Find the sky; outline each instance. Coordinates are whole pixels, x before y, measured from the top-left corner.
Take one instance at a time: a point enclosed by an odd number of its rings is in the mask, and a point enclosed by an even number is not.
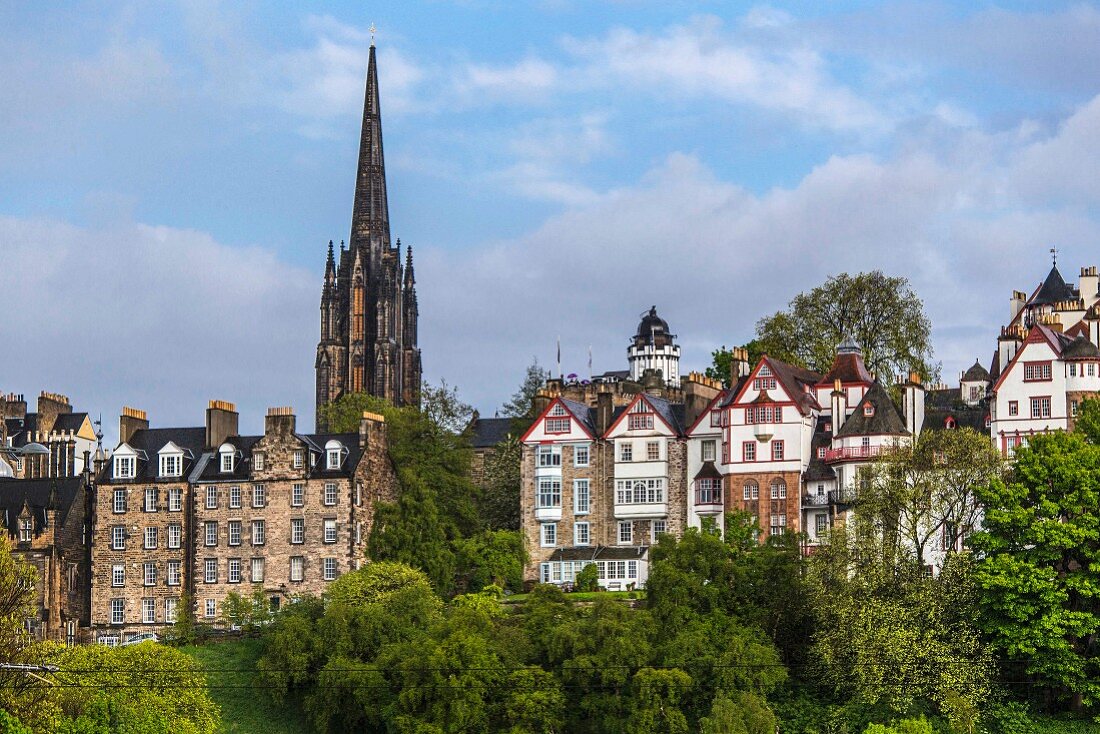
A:
[[[492,415],[514,391],[533,358],[553,369],[559,335],[564,372],[585,375],[591,346],[595,372],[626,368],[626,347],[642,312],[655,304],[682,344],[682,372],[706,367],[713,348],[747,342],[757,321],[834,274],[878,269],[908,278],[933,322],[933,347],[948,383],[977,358],[988,365],[1014,289],[1031,290],[1046,276],[1053,246],[1066,279],[1100,260],[1100,9],[1097,3],[853,2],[767,4],[662,0],[429,0],[422,2],[166,2],[7,3],[0,5],[0,295],[0,389],[36,396],[41,389],[68,394],[78,409],[101,415],[110,441],[122,404],[146,409],[156,426],[201,425],[209,398],[237,403],[243,431],[260,431],[267,406],[293,405],[303,431],[311,428],[320,289],[327,241],[348,238],[370,25],[375,24],[392,231],[415,251],[425,378],[450,384],[484,415]]]

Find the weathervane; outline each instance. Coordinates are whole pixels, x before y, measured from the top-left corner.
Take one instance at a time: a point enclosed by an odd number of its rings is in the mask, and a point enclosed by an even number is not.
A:
[[[1052,256],[1053,264],[1056,268],[1057,262],[1057,257],[1058,251],[1056,247],[1052,247],[1050,250]]]
[[[376,25],[372,22],[369,28],[369,31],[371,35],[371,45],[374,46],[375,35],[376,31]]]

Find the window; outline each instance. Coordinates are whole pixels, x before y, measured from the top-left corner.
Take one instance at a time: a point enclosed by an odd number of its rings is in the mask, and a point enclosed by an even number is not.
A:
[[[543,477],[538,480],[537,508],[557,508],[561,506],[561,479],[554,477]]]
[[[124,489],[115,489],[113,493],[113,513],[125,513],[127,509],[127,491]]]
[[[175,623],[177,620],[177,612],[178,600],[175,598],[167,598],[164,600],[165,606],[165,616],[164,618],[166,623]]]
[[[265,563],[265,558],[252,558],[251,561],[250,575],[252,583],[260,583],[264,581]]]
[[[155,586],[157,582],[157,570],[155,562],[145,562],[143,565],[143,582],[145,586]]]
[[[304,465],[304,455],[302,450],[296,450],[293,454],[292,467],[296,469],[302,468]]]
[[[304,557],[300,556],[295,556],[290,558],[290,581],[295,582],[300,582],[304,580]]]
[[[657,542],[659,535],[667,533],[667,521],[662,519],[652,520],[651,526],[652,536],[652,542]]]
[[[205,599],[205,618],[212,618],[216,617],[216,600],[212,599]]]
[[[120,587],[125,585],[125,565],[113,565],[112,568],[111,585],[114,587]]]
[[[205,505],[206,509],[216,509],[218,506],[218,494],[216,486],[207,486],[205,494]]]
[[[337,523],[336,519],[325,519],[323,522],[323,542],[327,544],[336,543],[337,541]]]
[[[544,423],[546,433],[555,434],[566,434],[570,432],[570,420],[567,418],[547,418]]]
[[[554,547],[557,542],[556,532],[557,528],[556,523],[542,523],[540,527],[540,545],[543,547]]]
[[[181,582],[181,561],[175,560],[167,561],[166,572],[166,583],[170,586],[178,586]]]
[[[229,447],[223,447],[219,455],[220,457],[220,470],[224,473],[231,473],[234,469],[234,450]]]
[[[1078,400],[1075,399],[1070,402],[1071,414],[1074,417],[1076,417],[1078,413]]]
[[[653,430],[654,422],[652,414],[630,414],[628,417],[628,430]]]
[[[821,497],[825,496],[825,491],[823,483],[818,483],[816,491],[817,496]]]
[[[551,446],[539,446],[537,450],[537,466],[541,468],[561,467],[561,455],[559,447]]]
[[[19,519],[19,540],[22,542],[28,542],[32,540],[33,534],[33,520],[28,518]]]
[[[323,559],[323,580],[328,581],[334,580],[337,576],[337,558],[328,557]]]
[[[204,583],[210,584],[218,582],[218,564],[217,559],[209,558],[204,560]]]
[[[182,488],[177,487],[168,489],[168,510],[176,512],[182,511]]]
[[[305,537],[305,520],[301,518],[293,518],[291,521],[291,544],[300,544],[304,543]]]
[[[827,514],[819,513],[815,515],[815,535],[820,536],[827,528]]]
[[[232,509],[239,509],[241,506],[241,490],[239,486],[234,485],[229,488],[229,507]]]
[[[116,478],[121,479],[133,478],[135,475],[136,457],[130,456],[114,456],[114,474]]]
[[[1048,361],[1044,362],[1024,362],[1024,381],[1048,381],[1052,380],[1051,362]]]
[[[1009,416],[1018,416],[1019,410],[1018,401],[1009,401],[1008,406],[1008,412]]]
[[[113,598],[110,605],[111,613],[111,624],[124,624],[125,612],[124,614],[125,604],[124,599],[120,598]]]
[[[710,461],[712,462],[716,460],[716,440],[705,440],[701,442],[701,459],[705,462]]]
[[[254,453],[252,458],[253,460],[253,471],[263,471],[265,467],[265,455],[262,453]]]
[[[579,467],[585,467],[589,466],[590,460],[590,447],[586,444],[574,446],[574,466]]]
[[[664,478],[616,480],[616,504],[652,504],[665,502]]]
[[[262,484],[253,485],[252,508],[262,508],[266,506],[266,486]]]
[[[771,442],[772,454],[772,461],[780,461],[784,460],[784,441],[780,440],[776,440]]]
[[[337,502],[337,485],[334,483],[326,483],[324,486],[324,494],[323,501],[326,506],[334,506]]]
[[[756,461],[756,442],[752,441],[743,442],[743,461],[748,462],[752,462]]]
[[[1095,375],[1095,363],[1089,363],[1087,366],[1087,372],[1090,377]]]
[[[618,544],[628,544],[632,543],[633,537],[633,523],[630,521],[622,521],[618,523]]]
[[[787,495],[787,486],[784,480],[780,479],[775,479],[770,484],[771,499],[785,499]]]
[[[142,622],[147,624],[156,622],[156,618],[155,614],[156,610],[156,600],[153,598],[142,598]]]
[[[590,544],[590,527],[588,522],[578,522],[574,524],[573,533],[574,545],[579,546],[586,546]]]
[[[326,455],[327,457],[326,468],[330,470],[340,469],[342,450],[339,448],[333,447],[326,450]]]
[[[182,529],[182,525],[177,523],[168,524],[167,531],[167,546],[171,549],[177,549],[181,547]]]
[[[824,459],[826,455],[826,447],[818,447],[817,452],[817,459]]]
[[[1031,400],[1031,418],[1049,418],[1051,415],[1051,401],[1050,397],[1033,397]]]
[[[723,425],[722,416],[722,412],[719,410],[713,410],[710,415],[710,423],[711,427],[719,427]]]
[[[209,547],[216,546],[218,541],[218,523],[215,521],[204,522],[204,544]]]
[[[361,481],[357,481],[355,484],[355,488],[354,501],[355,506],[361,506],[362,502],[362,494],[363,486]]]
[[[158,495],[158,491],[156,487],[145,488],[144,495],[144,502],[143,511],[148,513],[157,512]]]
[[[124,550],[126,546],[126,531],[124,526],[113,526],[111,529],[111,546],[112,550]]]
[[[590,510],[590,481],[587,479],[574,480],[573,487],[574,509],[574,514],[587,514]]]
[[[228,544],[231,546],[238,546],[241,544],[242,532],[242,522],[237,520],[227,522],[228,530]]]
[[[362,543],[362,521],[357,521],[355,525],[354,538],[354,543],[358,544]]]
[[[774,378],[757,377],[753,381],[753,390],[758,391],[771,390],[773,391],[777,389],[777,384]]]
[[[873,416],[875,412],[875,409],[873,405],[868,403],[863,406],[863,415],[869,417]]]
[[[1068,366],[1068,372],[1069,376],[1073,377],[1077,377],[1077,365],[1074,363],[1070,363]]]
[[[759,486],[756,481],[750,480],[743,485],[743,500],[755,500],[759,499]]]
[[[745,424],[769,424],[782,422],[782,406],[763,405],[758,407],[745,409]]]
[[[228,560],[228,565],[227,574],[229,583],[240,583],[241,579],[241,560],[238,558],[232,558]]]
[[[252,545],[256,546],[265,544],[265,520],[253,520],[251,524],[252,533],[251,534]]]
[[[623,442],[619,444],[619,460],[622,462],[631,462],[633,459],[633,445],[629,442]]]
[[[646,442],[646,461],[660,461],[660,443],[655,441]]]
[[[305,487],[303,483],[296,483],[292,486],[291,501],[291,506],[300,507],[304,505],[304,493]]]
[[[158,546],[158,527],[146,527],[144,530],[144,549],[156,549]]]
[[[721,480],[714,478],[705,478],[698,480],[696,484],[697,492],[697,504],[721,504]]]
[[[555,417],[566,416],[567,412],[563,405],[556,403],[550,411],[548,415]]]
[[[165,477],[179,477],[182,473],[182,454],[164,454],[160,455],[160,476]]]

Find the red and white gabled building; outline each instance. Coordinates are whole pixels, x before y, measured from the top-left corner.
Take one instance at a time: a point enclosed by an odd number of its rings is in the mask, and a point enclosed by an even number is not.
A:
[[[1087,397],[1095,397],[1100,391],[1100,278],[1095,267],[1082,268],[1078,287],[1068,285],[1054,266],[1042,284],[1029,296],[1017,291],[1013,293],[1010,323],[1001,329],[991,372],[993,380],[990,402],[990,432],[995,445],[1010,456],[1018,446],[1025,445],[1031,436],[1058,430],[1072,429],[1080,402]]]

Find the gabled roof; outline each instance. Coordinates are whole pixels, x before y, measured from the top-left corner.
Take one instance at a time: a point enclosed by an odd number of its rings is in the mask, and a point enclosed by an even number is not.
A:
[[[681,436],[685,434],[684,415],[684,408],[683,404],[677,403],[672,403],[665,399],[644,392],[640,397],[650,404],[654,410],[668,425],[676,435]]]
[[[491,448],[505,440],[513,433],[513,418],[483,418],[479,417],[473,421],[470,428],[471,444],[473,448]]]
[[[926,408],[922,430],[929,431],[947,430],[947,418],[953,418],[957,428],[970,428],[982,434],[988,435],[988,429],[984,422],[990,413],[987,402],[983,402],[973,406],[962,406]]]
[[[597,437],[595,410],[582,403],[558,396],[552,399],[519,439],[521,443],[527,441],[529,437],[540,425],[553,409],[555,405],[560,404],[581,426],[591,439]]]
[[[752,377],[756,375],[763,363],[767,365],[789,398],[803,414],[807,414],[811,408],[820,408],[812,391],[812,389],[822,377],[817,373],[764,355],[750,373],[749,378],[740,380],[736,388],[730,390],[731,399],[723,403],[723,407],[738,401]]]
[[[1049,305],[1061,301],[1078,299],[1077,291],[1066,283],[1056,266],[1054,266],[1038,290],[1029,301],[1027,305]]]
[[[171,441],[184,450],[183,475],[176,481],[184,481],[193,466],[194,461],[202,454],[205,438],[205,427],[184,427],[182,428],[158,428],[140,429],[135,431],[126,445],[130,446],[138,455],[135,478],[122,481],[131,482],[157,481],[159,469],[156,457],[161,448]],[[105,483],[113,482],[114,461],[108,461],[99,480]]]
[[[866,435],[909,435],[903,417],[884,387],[877,380],[866,392],[851,415],[845,421],[836,435],[839,438]],[[873,414],[869,416],[864,414],[864,408],[867,404],[873,406]]]
[[[18,529],[18,518],[25,504],[34,520],[34,531],[38,532],[45,526],[46,512],[52,500],[57,512],[57,522],[63,524],[71,511],[81,512],[80,500],[83,496],[84,482],[83,476],[71,478],[27,479],[0,479],[0,521],[10,534],[15,534]]]
[[[962,379],[964,381],[990,381],[990,374],[980,363],[977,359],[976,359],[974,364],[963,374]]]

